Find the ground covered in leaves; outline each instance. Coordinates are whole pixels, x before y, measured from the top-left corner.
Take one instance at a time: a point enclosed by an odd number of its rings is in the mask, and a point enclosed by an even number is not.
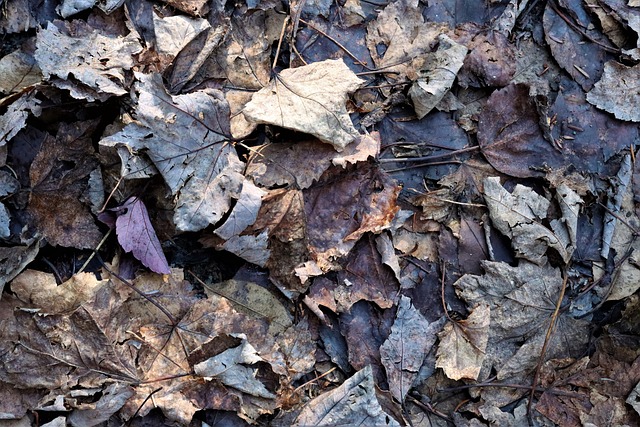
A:
[[[640,167],[635,161],[640,115],[640,2],[636,0],[423,1],[321,0],[156,1],[144,0],[0,0],[0,193],[0,417],[21,426],[271,425],[276,426],[523,426],[640,425],[640,265],[636,259],[640,226]]]

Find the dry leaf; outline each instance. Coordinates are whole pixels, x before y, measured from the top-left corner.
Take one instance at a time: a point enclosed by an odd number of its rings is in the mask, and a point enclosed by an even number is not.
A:
[[[600,80],[598,81],[587,95],[587,100],[592,104],[601,109],[611,113],[618,119],[636,122],[640,122],[640,113],[637,107],[640,99],[636,89],[638,81],[640,77],[640,66],[629,67],[614,61],[609,61],[604,66],[604,71]]]
[[[292,425],[300,427],[313,425],[319,427],[323,426],[350,425],[401,426],[397,421],[384,412],[376,397],[371,367],[366,367],[347,380],[339,387],[323,394],[308,403]]]
[[[489,335],[489,329],[491,313],[490,307],[486,305],[477,305],[466,320],[447,323],[442,332],[438,334],[440,341],[437,352],[437,358],[436,367],[442,368],[448,377],[455,380],[466,379],[476,380],[479,375],[485,356]]]
[[[268,86],[257,92],[243,110],[244,115],[251,121],[276,125],[313,135],[325,142],[333,145],[336,150],[341,151],[359,136],[351,121],[346,109],[347,96],[363,83],[341,60],[327,60],[294,69],[287,69],[276,75]]]
[[[410,298],[402,296],[398,304],[398,310],[389,336],[380,349],[381,360],[387,373],[391,393],[399,402],[403,402],[417,377],[424,360],[436,340],[436,336],[443,324],[443,320],[432,323],[428,322],[413,305]]]

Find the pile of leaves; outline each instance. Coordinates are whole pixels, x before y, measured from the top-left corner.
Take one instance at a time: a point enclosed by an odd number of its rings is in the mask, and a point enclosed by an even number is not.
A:
[[[404,426],[640,425],[640,267],[635,257],[638,248],[640,188],[635,158],[640,118],[640,3],[636,0],[463,1],[251,0],[232,2],[165,0],[52,1],[2,0],[1,5],[0,110],[0,418],[45,426],[145,425]]]

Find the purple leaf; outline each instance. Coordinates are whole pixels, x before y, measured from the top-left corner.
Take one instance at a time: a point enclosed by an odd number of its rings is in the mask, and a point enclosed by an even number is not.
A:
[[[154,272],[161,274],[170,274],[169,266],[161,247],[160,243],[150,222],[147,210],[143,202],[138,197],[131,197],[117,210],[126,211],[118,217],[116,221],[116,231],[119,243],[126,252],[132,252],[133,256]]]

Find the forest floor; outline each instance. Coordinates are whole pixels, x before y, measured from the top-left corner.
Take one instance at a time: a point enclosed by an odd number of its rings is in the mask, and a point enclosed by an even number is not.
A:
[[[640,118],[640,3],[636,0],[463,1],[249,0],[239,2],[115,0],[101,2],[0,0],[0,289],[0,417],[25,426],[246,426],[484,426],[640,426],[640,266],[635,250],[640,248],[640,166],[635,162]]]

